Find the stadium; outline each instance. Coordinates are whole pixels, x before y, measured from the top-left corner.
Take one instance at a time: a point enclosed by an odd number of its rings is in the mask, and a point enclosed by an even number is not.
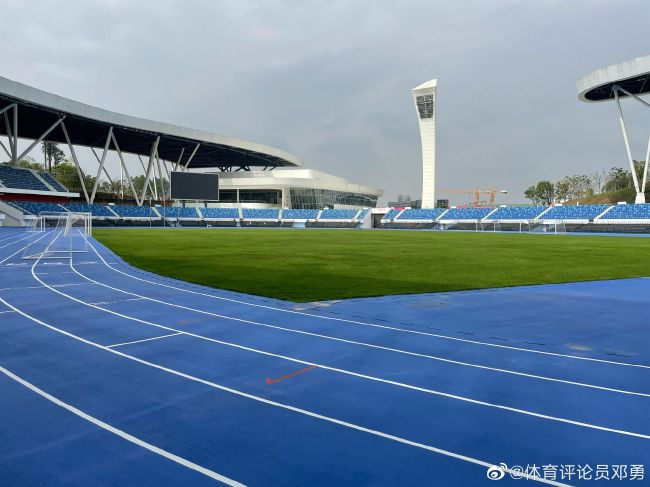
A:
[[[622,107],[650,107],[650,55],[594,70],[577,81],[574,96],[587,108],[608,103],[622,133],[598,135],[621,141],[627,155],[624,187],[576,198],[558,196],[533,198],[532,204],[503,204],[479,199],[484,190],[449,190],[476,194],[474,202],[448,203],[437,180],[447,161],[437,156],[438,135],[438,90],[445,78],[418,83],[405,97],[419,130],[421,197],[415,205],[384,205],[385,190],[343,174],[331,174],[284,150],[256,142],[111,111],[0,76],[0,218],[0,412],[0,486],[110,485],[469,486],[520,481],[549,485],[587,485],[595,479],[644,485],[650,461],[650,292],[650,203],[646,203],[650,143],[641,165],[635,157]],[[40,150],[46,163],[35,162]]]

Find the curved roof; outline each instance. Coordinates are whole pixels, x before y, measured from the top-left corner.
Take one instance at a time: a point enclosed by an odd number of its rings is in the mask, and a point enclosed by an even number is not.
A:
[[[596,70],[588,74],[577,81],[576,86],[579,100],[586,102],[599,102],[614,99],[614,85],[618,85],[627,91],[635,95],[641,95],[650,93],[650,56],[645,56]],[[619,93],[619,97],[627,97],[624,93]]]
[[[159,136],[158,154],[161,159],[176,162],[184,148],[181,163],[186,163],[197,144],[201,144],[190,162],[190,168],[251,166],[261,167],[302,166],[302,162],[296,157],[279,149],[256,143],[212,133],[125,115],[88,105],[40,90],[24,84],[0,77],[0,109],[12,103],[18,103],[18,134],[20,138],[38,139],[60,116],[65,116],[65,124],[72,143],[79,146],[104,147],[109,126],[113,126],[114,133],[120,148],[123,152],[149,156],[154,139]],[[58,127],[47,136],[47,140],[66,144],[64,132]],[[0,135],[6,135],[7,131],[4,123],[0,123]]]

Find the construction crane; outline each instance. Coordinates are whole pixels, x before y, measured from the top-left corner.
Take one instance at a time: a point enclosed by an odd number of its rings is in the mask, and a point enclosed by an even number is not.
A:
[[[509,192],[506,190],[497,190],[493,189],[489,190],[484,190],[476,189],[472,190],[452,189],[440,189],[439,192],[451,193],[455,193],[474,194],[474,201],[470,204],[473,206],[494,206],[496,193],[505,194]],[[489,194],[489,203],[484,200],[481,200],[481,194]]]

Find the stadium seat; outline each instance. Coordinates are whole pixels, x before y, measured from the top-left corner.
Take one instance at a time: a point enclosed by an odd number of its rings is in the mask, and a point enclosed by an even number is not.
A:
[[[392,220],[396,218],[396,217],[402,210],[391,208],[386,214],[383,218],[383,219],[388,220]]]
[[[236,208],[201,208],[201,212],[205,220],[206,219],[239,219],[239,210]]]
[[[160,213],[162,217],[166,218],[189,219],[198,219],[199,215],[194,207],[181,207],[169,206],[165,207],[159,206],[155,208]]]
[[[480,220],[484,218],[491,212],[495,209],[494,208],[488,207],[482,207],[478,208],[470,207],[465,208],[451,208],[444,216],[443,220],[457,221],[459,220],[476,221]]]
[[[650,204],[626,204],[624,205],[617,205],[613,207],[599,219],[608,220],[650,220]]]
[[[269,208],[264,208],[260,209],[254,208],[242,208],[242,215],[244,220],[279,220],[279,209]]]
[[[592,220],[605,211],[610,205],[598,204],[600,205],[577,205],[557,206],[553,207],[542,216],[541,220]]]
[[[327,209],[323,209],[320,215],[319,220],[351,220],[355,217],[359,210],[353,209]]]
[[[22,211],[23,213],[28,214],[38,215],[43,212],[63,212],[67,211],[65,208],[58,204],[44,202],[22,201],[7,201],[10,205]]]
[[[68,189],[64,186],[58,181],[49,173],[45,172],[39,172],[39,175],[49,183],[56,191],[63,192],[68,192]]]
[[[319,210],[313,209],[283,209],[282,212],[282,220],[314,220],[318,216]]]
[[[61,204],[68,210],[74,212],[78,212],[91,213],[93,217],[115,217],[115,214],[110,211],[105,205],[97,204],[93,204],[67,203]]]
[[[360,221],[364,220],[364,219],[370,210],[371,209],[366,208],[362,210],[361,210],[356,217],[356,220]]]
[[[524,220],[528,221],[533,219],[540,215],[548,207],[540,206],[508,206],[498,208],[496,212],[492,213],[489,217],[489,220]]]
[[[126,219],[135,218],[159,218],[158,214],[151,208],[147,206],[123,205],[111,205],[111,209],[117,213],[121,217]]]
[[[432,221],[437,219],[446,210],[442,208],[423,208],[421,209],[405,209],[396,219],[396,221],[405,220],[428,220]]]
[[[52,191],[46,185],[33,174],[30,170],[16,167],[5,164],[0,164],[0,182],[6,187],[42,191]]]

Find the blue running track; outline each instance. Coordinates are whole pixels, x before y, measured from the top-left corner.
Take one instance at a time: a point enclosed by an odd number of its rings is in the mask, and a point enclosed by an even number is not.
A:
[[[488,466],[505,463],[504,478],[497,484],[592,485],[598,465],[611,478],[625,465],[623,485],[650,483],[650,278],[299,304],[207,288],[150,274],[128,265],[96,241],[72,259],[23,259],[23,248],[31,237],[20,229],[0,228],[0,486],[81,486],[318,485],[465,486],[496,484],[487,477]],[[540,477],[514,481],[519,466],[536,466]]]

